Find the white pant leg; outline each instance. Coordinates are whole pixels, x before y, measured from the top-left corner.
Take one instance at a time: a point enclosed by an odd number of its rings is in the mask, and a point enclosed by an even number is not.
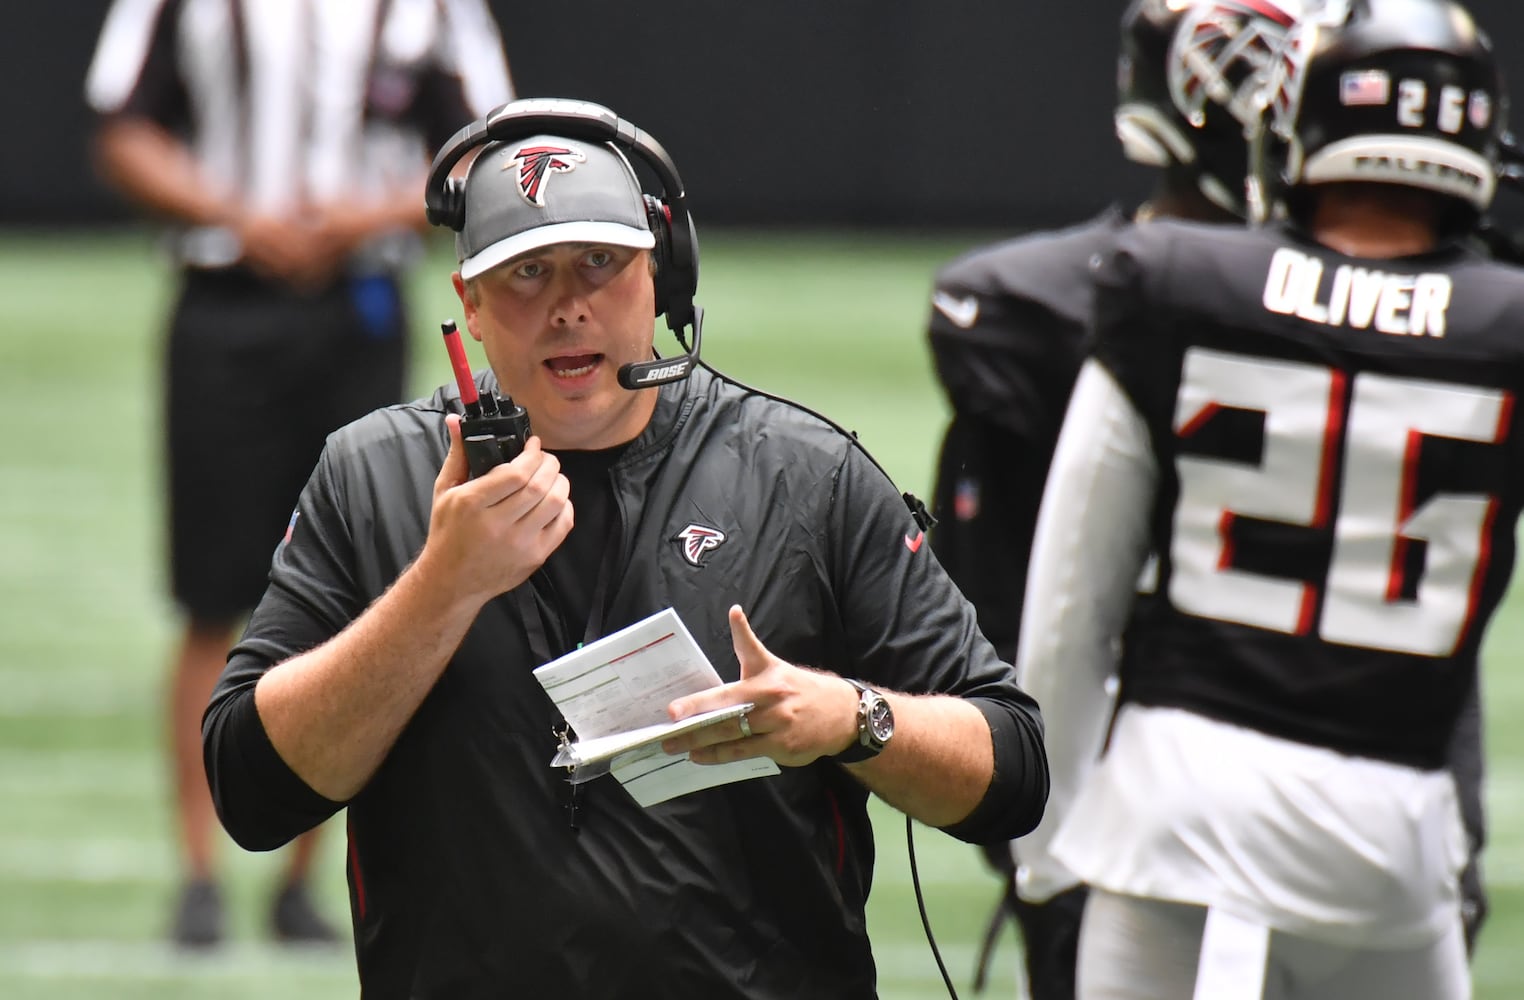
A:
[[[1092,889],[1081,930],[1078,961],[1077,1000],[1193,1000],[1208,912],[1205,907],[1133,897]],[[1243,982],[1244,996],[1263,996],[1263,1000],[1470,1000],[1472,994],[1461,923],[1458,914],[1453,931],[1425,948],[1393,950],[1354,949],[1278,932],[1269,935],[1268,967],[1258,982]]]
[[[1472,987],[1459,914],[1453,931],[1427,947],[1412,949],[1373,950],[1336,947],[1312,939],[1283,934],[1272,935],[1265,1000],[1471,1000]]]
[[[1192,1000],[1207,911],[1202,907],[1127,896],[1092,888],[1081,927],[1078,955],[1076,1000]]]

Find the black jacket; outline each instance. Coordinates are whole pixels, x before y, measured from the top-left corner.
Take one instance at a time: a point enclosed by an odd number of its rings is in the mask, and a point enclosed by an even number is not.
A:
[[[941,446],[932,506],[939,523],[930,536],[934,552],[975,607],[982,629],[1004,658],[1014,663],[1029,559],[1040,499],[1068,399],[1086,351],[1094,293],[1090,263],[1109,245],[1128,220],[1113,208],[1097,218],[1064,230],[1032,233],[976,249],[947,264],[938,272],[927,332],[939,380],[954,414]]]
[[[830,760],[640,808],[610,777],[580,786],[577,831],[568,824],[563,775],[552,768],[554,709],[534,678],[526,616],[545,623],[554,655],[576,645],[540,576],[526,585],[540,612],[525,616],[514,592],[489,603],[375,776],[349,805],[351,895],[361,979],[366,997],[872,997],[876,978],[863,922],[874,849],[863,787]],[[1039,714],[977,628],[973,611],[940,568],[890,483],[848,438],[797,408],[734,388],[701,371],[662,392],[653,420],[611,471],[620,520],[601,617],[605,633],[673,605],[726,681],[738,677],[725,610],[739,602],[762,641],[780,657],[902,691],[955,693],[970,698],[989,720],[995,737],[996,777],[981,806],[950,833],[971,843],[1020,835],[1039,821],[1048,785]],[[274,848],[342,807],[311,792],[275,755],[253,708],[253,685],[269,666],[330,637],[377,597],[424,545],[434,479],[446,451],[443,415],[457,400],[440,393],[431,400],[382,410],[334,434],[274,562],[270,587],[218,686],[205,720],[207,769],[222,820],[240,844]],[[689,562],[678,535],[693,523],[725,532],[725,542]]]

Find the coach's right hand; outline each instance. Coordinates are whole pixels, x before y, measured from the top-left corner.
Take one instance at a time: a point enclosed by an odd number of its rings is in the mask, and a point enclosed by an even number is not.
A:
[[[429,535],[416,566],[436,585],[481,604],[519,585],[539,568],[568,535],[574,519],[568,484],[557,458],[543,450],[538,436],[530,436],[521,455],[474,480],[470,478],[457,414],[446,417],[451,446],[434,485]]]

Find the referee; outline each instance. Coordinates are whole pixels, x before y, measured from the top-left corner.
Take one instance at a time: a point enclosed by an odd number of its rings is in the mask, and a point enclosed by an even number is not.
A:
[[[171,586],[184,621],[174,665],[169,710],[185,877],[173,917],[172,938],[183,946],[213,946],[224,934],[223,906],[213,866],[215,820],[200,751],[200,720],[236,630],[265,588],[271,553],[287,526],[293,506],[330,430],[403,396],[407,323],[398,277],[419,251],[424,206],[418,195],[430,156],[456,128],[513,96],[501,38],[483,0],[115,0],[104,23],[86,85],[87,100],[99,117],[95,152],[100,173],[129,200],[170,224],[168,247],[180,273],[178,298],[168,330],[164,387]],[[338,934],[314,909],[304,886],[315,842],[311,833],[298,841],[270,914],[271,932],[282,941],[332,941]]]

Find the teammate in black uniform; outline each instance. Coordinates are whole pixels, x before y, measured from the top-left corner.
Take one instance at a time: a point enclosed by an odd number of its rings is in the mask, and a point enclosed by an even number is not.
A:
[[[1364,0],[1329,5],[1290,32],[1267,91],[1272,99],[1254,140],[1251,206],[1274,223],[1254,230],[1164,222],[1132,228],[1100,269],[1095,357],[1082,368],[1055,453],[1034,546],[1018,670],[1046,707],[1053,788],[1047,818],[1018,848],[1035,886],[1092,885],[1080,946],[1080,996],[1449,1000],[1470,995],[1457,879],[1467,856],[1454,781],[1444,768],[1457,717],[1477,686],[1477,649],[1512,572],[1515,524],[1524,497],[1516,394],[1524,387],[1524,274],[1474,253],[1465,241],[1492,199],[1505,96],[1490,48],[1464,9],[1448,0]],[[1121,648],[1119,710],[1112,722],[1106,685]]]
[[[468,480],[455,392],[376,412],[332,436],[272,569],[272,584],[229,662],[206,716],[207,764],[220,814],[240,844],[268,849],[348,806],[351,896],[362,988],[367,998],[555,997],[642,998],[657,996],[869,1000],[876,978],[863,918],[874,858],[868,792],[970,843],[1016,835],[1036,825],[1047,788],[1039,717],[929,549],[900,496],[853,439],[813,415],[698,369],[678,381],[687,359],[649,364],[655,313],[690,317],[697,265],[680,182],[658,145],[605,109],[572,101],[508,104],[460,135],[436,163],[436,176],[473,136],[491,136],[464,179],[456,291],[493,368],[481,391],[504,388],[527,410],[535,434],[515,459]],[[705,763],[770,756],[783,771],[642,807],[609,775],[573,787],[549,763],[557,748],[555,708],[530,671],[543,662],[669,606],[674,607],[727,684],[670,702],[672,717],[751,701],[751,711],[669,744]],[[647,202],[623,153],[664,170],[662,199]],[[625,389],[621,377],[668,380],[658,388]]]
[[[1094,287],[1092,262],[1130,220],[1115,206],[1093,220],[1059,231],[1030,234],[978,249],[948,264],[937,277],[928,332],[937,372],[954,413],[940,455],[933,505],[939,523],[930,536],[934,551],[978,611],[980,626],[1006,660],[1014,660],[1032,535],[1044,479],[1070,391],[1086,350]],[[1115,129],[1127,158],[1158,169],[1156,189],[1133,216],[1236,221],[1244,216],[1245,130],[1253,119],[1255,82],[1300,4],[1295,0],[1249,6],[1236,3],[1165,4],[1162,0],[1133,0],[1121,18]],[[978,969],[981,982],[1002,918],[1013,913],[1021,927],[1027,981],[1035,1000],[1067,1000],[1074,995],[1074,959],[1085,890],[1072,889],[1040,905],[1021,901],[1014,890],[1015,865],[1007,842],[984,846],[988,861],[1007,881]]]

